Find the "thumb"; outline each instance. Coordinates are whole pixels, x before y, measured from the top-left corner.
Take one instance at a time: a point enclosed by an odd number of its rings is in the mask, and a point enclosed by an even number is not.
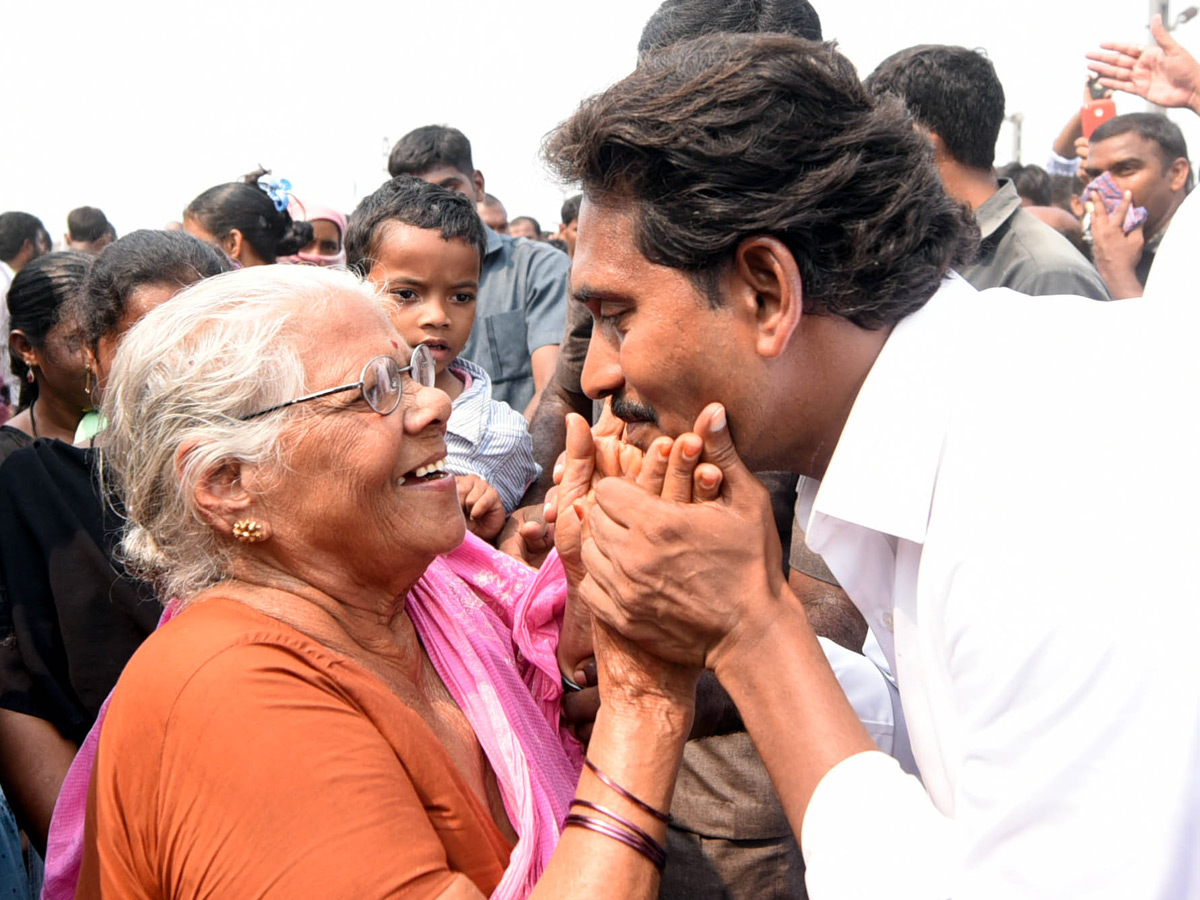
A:
[[[579,414],[571,413],[566,418],[567,431],[563,473],[559,488],[559,506],[585,496],[590,488],[595,465],[595,447],[591,431],[585,420]]]
[[[1151,21],[1150,26],[1151,36],[1160,48],[1164,51],[1174,50],[1179,46],[1177,42],[1168,30],[1163,23],[1161,14],[1155,14]]]
[[[696,420],[693,431],[702,439],[704,446],[704,461],[721,469],[723,483],[733,488],[749,480],[758,482],[741,460],[734,446],[728,426],[726,411],[722,404],[713,403],[704,408]]]

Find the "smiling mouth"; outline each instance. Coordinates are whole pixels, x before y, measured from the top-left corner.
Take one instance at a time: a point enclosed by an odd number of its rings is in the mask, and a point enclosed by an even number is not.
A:
[[[398,479],[397,484],[415,483],[435,481],[449,476],[446,459],[442,458],[426,465],[422,465],[404,474]]]

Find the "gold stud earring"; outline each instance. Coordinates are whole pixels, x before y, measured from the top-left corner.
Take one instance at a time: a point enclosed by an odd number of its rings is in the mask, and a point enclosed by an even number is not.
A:
[[[232,529],[234,536],[240,541],[246,543],[254,543],[266,540],[267,536],[263,525],[254,519],[243,519],[234,523]]]

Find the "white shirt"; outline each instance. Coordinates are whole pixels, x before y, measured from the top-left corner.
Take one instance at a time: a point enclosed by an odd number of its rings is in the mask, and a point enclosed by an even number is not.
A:
[[[920,310],[896,326],[860,391],[822,483],[806,485],[800,504],[811,511],[807,536],[872,627],[894,672],[923,786],[880,752],[859,754],[834,767],[817,786],[801,834],[811,898],[1200,898],[1200,671],[1194,650],[1200,633],[1200,435],[1193,403],[1200,372],[1195,345],[1200,305],[1137,299],[1100,304],[1081,298],[1031,298],[1002,289],[978,292],[955,276]]]
[[[503,401],[493,399],[490,377],[480,366],[460,357],[452,362],[448,368],[459,373],[466,385],[463,391],[452,403],[452,412],[447,424],[447,468],[454,474],[475,474],[498,491],[507,516],[516,508],[529,485],[541,475],[541,468],[533,459],[531,438],[525,418]]]

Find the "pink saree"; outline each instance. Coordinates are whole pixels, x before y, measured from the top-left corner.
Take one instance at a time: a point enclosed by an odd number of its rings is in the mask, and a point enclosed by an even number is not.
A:
[[[458,549],[435,560],[409,594],[407,609],[437,671],[470,723],[495,773],[509,819],[519,836],[503,879],[492,895],[493,900],[519,900],[528,896],[553,853],[577,783],[582,762],[582,748],[559,724],[562,689],[555,653],[566,596],[566,578],[555,552],[537,572],[469,534]],[[75,893],[82,856],[87,798],[93,761],[107,705],[106,701],[67,775],[57,801],[48,837],[42,900],[70,900]],[[159,622],[161,628],[179,609],[171,602]]]

